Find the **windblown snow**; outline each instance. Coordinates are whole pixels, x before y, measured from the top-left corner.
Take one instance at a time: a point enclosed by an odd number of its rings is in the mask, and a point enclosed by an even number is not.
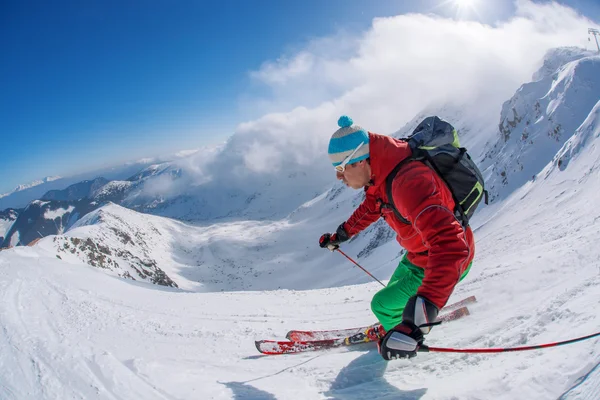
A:
[[[254,339],[283,338],[289,329],[347,328],[374,323],[369,301],[380,286],[338,254],[317,248],[319,234],[334,229],[361,202],[361,194],[337,184],[281,219],[192,225],[166,218],[142,214],[111,203],[83,217],[63,235],[45,237],[34,246],[0,251],[0,398],[5,399],[299,399],[600,399],[599,340],[521,353],[466,355],[423,353],[412,360],[384,362],[372,344],[289,356],[262,356],[255,351]],[[450,302],[475,294],[479,301],[469,307],[472,315],[434,328],[425,343],[440,347],[509,347],[558,341],[599,332],[598,297],[600,290],[600,208],[600,65],[598,56],[567,54],[561,64],[555,58],[543,66],[557,65],[556,80],[540,72],[537,81],[524,85],[504,107],[501,122],[506,129],[477,143],[490,143],[477,159],[486,158],[486,175],[496,187],[496,202],[482,209],[473,222],[478,252],[470,275],[457,286]],[[396,266],[401,251],[387,228],[378,222],[345,245],[343,249],[385,283]],[[560,124],[558,139],[547,132]],[[514,109],[521,120],[512,119]],[[523,166],[512,169],[516,160]],[[540,117],[535,116],[538,101]]]

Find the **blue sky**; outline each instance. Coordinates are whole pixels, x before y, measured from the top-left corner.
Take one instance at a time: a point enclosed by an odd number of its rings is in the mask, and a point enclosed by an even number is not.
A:
[[[410,12],[435,13],[447,17],[458,17],[454,2],[393,0],[365,1],[354,0],[302,1],[261,0],[253,1],[114,1],[110,0],[62,1],[8,1],[0,3],[0,127],[2,142],[0,149],[0,194],[9,191],[18,184],[53,175],[65,176],[122,161],[163,154],[220,142],[232,134],[237,124],[261,116],[249,104],[254,97],[268,96],[268,89],[253,81],[249,72],[259,70],[264,63],[302,46],[316,38],[331,35],[340,30],[361,32],[368,29],[374,17],[398,15]],[[459,16],[490,24],[510,17],[514,9],[510,1],[479,0],[478,13],[465,13]],[[600,20],[600,5],[594,0],[564,1],[596,21]]]

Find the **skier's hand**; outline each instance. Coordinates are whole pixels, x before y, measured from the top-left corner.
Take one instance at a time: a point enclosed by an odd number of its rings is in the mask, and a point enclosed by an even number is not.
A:
[[[327,248],[332,251],[339,249],[339,244],[348,240],[350,236],[346,233],[343,222],[337,229],[335,233],[331,234],[330,233],[326,233],[321,236],[319,240],[319,244],[321,248]]]
[[[432,326],[437,324],[435,321],[438,314],[438,307],[424,297],[416,295],[411,297],[407,303],[403,312],[403,318],[402,322],[387,333],[378,344],[378,349],[381,356],[386,360],[401,358],[411,358],[416,356],[419,348],[422,344],[424,339],[424,335],[430,332]]]
[[[385,336],[379,341],[378,348],[380,355],[386,360],[405,358],[412,358],[416,356],[418,348],[423,342],[423,334],[417,326],[409,322],[403,322],[387,332]]]

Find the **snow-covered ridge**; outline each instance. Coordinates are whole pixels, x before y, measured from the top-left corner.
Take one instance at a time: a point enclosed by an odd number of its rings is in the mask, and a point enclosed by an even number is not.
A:
[[[573,159],[576,159],[585,150],[591,147],[588,151],[592,151],[597,155],[600,150],[597,144],[591,145],[591,141],[597,141],[600,136],[600,99],[594,107],[582,125],[577,130],[573,136],[567,141],[561,150],[557,153],[556,162],[556,166],[561,170],[565,170]],[[593,158],[587,160],[584,169],[586,174],[593,173],[598,166]]]
[[[585,50],[577,47],[561,47],[549,50],[544,58],[543,63],[539,70],[534,73],[532,79],[534,81],[538,81],[548,77],[556,73],[557,70],[566,64],[583,58],[597,55],[597,52]]]
[[[2,243],[6,234],[10,229],[14,222],[17,218],[20,210],[8,209],[4,211],[0,211],[0,247],[2,247]]]
[[[50,249],[56,253],[58,257],[68,262],[75,263],[83,262],[93,267],[99,268],[108,273],[123,278],[148,282],[164,286],[178,287],[177,283],[170,278],[157,264],[168,265],[168,244],[164,243],[161,232],[149,221],[144,216],[128,210],[123,209],[115,205],[109,205],[103,208],[90,212],[76,222],[70,230],[63,235],[59,235],[42,242],[40,246]],[[134,222],[137,217],[138,221]]]
[[[28,189],[50,182],[57,180],[62,178],[59,176],[49,176],[49,177],[42,178],[44,179],[34,181],[27,184],[23,184],[19,185],[13,190],[10,192],[4,194],[0,194],[0,198],[6,197],[18,192]]]
[[[25,207],[30,201],[39,199],[45,194],[51,191],[61,191],[71,186],[86,180],[93,180],[102,177],[110,181],[117,180],[121,181],[126,180],[138,173],[150,165],[176,161],[186,163],[186,158],[200,157],[204,154],[212,154],[222,147],[221,145],[201,148],[191,151],[183,151],[176,154],[168,155],[161,157],[150,158],[113,166],[62,178],[52,177],[35,182],[37,185],[19,185],[20,190],[5,194],[0,196],[0,210],[8,208],[18,208]]]
[[[600,56],[588,56],[586,52],[582,52],[577,56],[571,52],[566,52],[566,63],[560,64],[561,58],[552,58],[547,62],[538,75],[542,77],[540,80],[523,85],[511,100],[507,101],[503,106],[499,128],[499,134],[495,142],[485,155],[482,165],[486,172],[487,184],[492,200],[510,193],[527,181],[535,178],[584,122],[600,98]],[[548,65],[560,65],[551,75],[546,71]],[[563,52],[555,52],[556,57],[565,56]]]
[[[263,237],[267,231],[281,231],[282,223],[264,224],[247,222],[236,224],[225,224],[221,226],[201,227],[192,226],[166,218],[143,214],[113,204],[109,204],[86,215],[78,221],[64,234],[42,240],[39,245],[53,252],[66,261],[77,263],[83,262],[115,276],[196,291],[214,291],[271,288],[285,279],[285,271],[274,271],[274,265],[279,265],[277,261],[264,262],[266,254],[260,254],[268,247],[263,244],[252,244],[253,238]],[[238,249],[239,258],[233,257],[231,251]]]

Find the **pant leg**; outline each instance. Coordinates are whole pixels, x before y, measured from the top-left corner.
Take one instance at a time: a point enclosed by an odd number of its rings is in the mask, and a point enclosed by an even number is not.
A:
[[[472,266],[472,261],[467,267],[466,269],[461,276],[459,280],[459,282],[463,280],[466,277],[470,270]]]
[[[416,294],[422,283],[424,276],[424,270],[416,266],[409,261],[406,254],[400,262],[397,268],[391,278],[387,286],[375,294],[371,303],[371,309],[386,331],[390,330],[401,322],[404,309],[409,299]],[[471,262],[461,276],[460,280],[464,279],[470,270],[472,264]]]
[[[402,321],[402,314],[407,303],[410,297],[414,296],[421,285],[424,275],[424,270],[410,263],[405,255],[400,262],[391,279],[387,286],[375,294],[371,303],[371,309],[386,331],[390,330]]]

